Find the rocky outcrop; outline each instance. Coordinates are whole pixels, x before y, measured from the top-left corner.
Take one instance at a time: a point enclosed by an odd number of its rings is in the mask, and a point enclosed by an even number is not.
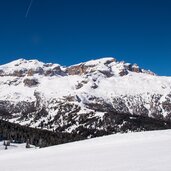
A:
[[[86,74],[87,69],[90,67],[91,67],[92,67],[94,66],[89,66],[88,68],[88,66],[83,65],[85,64],[80,64],[80,65],[68,67],[66,70],[66,72],[70,75],[79,75]]]
[[[141,70],[137,64],[134,64],[132,67],[131,71],[139,73],[140,71],[141,73]]]
[[[17,77],[21,77],[25,76],[25,75],[27,71],[25,70],[16,70],[11,74],[9,75],[12,76]]]
[[[28,79],[24,79],[23,83],[25,84],[23,85],[30,87],[37,86],[39,83],[37,79],[32,79],[26,78]]]
[[[119,76],[124,76],[128,74],[128,71],[125,69],[121,69],[119,73]]]

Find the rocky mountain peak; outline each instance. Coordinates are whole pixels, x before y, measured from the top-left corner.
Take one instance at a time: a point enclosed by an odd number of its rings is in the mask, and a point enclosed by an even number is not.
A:
[[[153,72],[142,69],[136,64],[132,64],[121,61],[121,62],[112,57],[108,57],[99,59],[93,60],[91,60],[87,62],[81,63],[76,65],[70,66],[66,69],[66,72],[70,75],[85,75],[91,73],[95,73],[99,72],[107,76],[107,77],[116,76],[124,76],[128,74],[129,74],[129,72],[143,73],[152,75],[156,75]]]
[[[13,76],[17,77],[32,76],[36,74],[40,75],[49,76],[59,75],[64,74],[62,70],[60,65],[59,64],[45,63],[41,62],[37,60],[31,60],[19,59],[17,60],[16,60],[7,64],[3,65],[0,66],[0,76]]]
[[[32,76],[36,74],[46,76],[53,76],[80,75],[84,75],[95,74],[99,73],[107,77],[116,76],[124,76],[130,73],[130,72],[143,73],[147,74],[156,75],[150,71],[145,70],[140,68],[137,64],[133,64],[127,63],[123,61],[119,62],[115,58],[111,57],[105,57],[107,58],[103,58],[89,61],[67,67],[64,67],[58,64],[46,63],[41,62],[37,60],[31,60],[19,59],[4,65],[0,65],[0,76],[12,76],[17,77]]]

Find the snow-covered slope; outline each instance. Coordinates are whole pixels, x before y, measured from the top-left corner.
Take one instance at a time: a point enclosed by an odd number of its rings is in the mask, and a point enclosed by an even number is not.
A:
[[[34,171],[57,171],[55,170],[64,171],[127,171],[171,171],[171,165],[170,161],[171,155],[171,149],[170,145],[171,139],[171,130],[166,130],[162,131],[142,132],[138,133],[118,134],[99,138],[61,145],[40,149],[30,150],[26,149],[22,151],[17,149],[12,151],[0,150],[0,156],[1,170],[6,171]]]
[[[15,153],[16,152],[20,152],[29,151],[37,149],[35,146],[31,145],[29,146],[31,147],[26,149],[26,144],[24,143],[10,143],[10,146],[7,146],[7,148],[5,151],[4,141],[0,141],[0,153],[1,155],[6,154],[10,154],[14,152]]]
[[[130,130],[146,130],[147,128],[141,125],[138,126],[134,124],[134,128],[131,127],[132,123],[131,119],[136,120],[136,116],[148,117],[170,122],[171,114],[171,77],[164,77],[158,76],[151,72],[140,68],[139,66],[117,61],[113,58],[101,58],[103,59],[94,60],[67,67],[60,66],[59,64],[47,64],[34,60],[30,60],[20,59],[4,65],[0,66],[0,117],[7,120],[29,126],[61,131],[66,132],[76,132],[74,133],[85,132],[88,130],[104,131],[112,133],[127,129]],[[156,129],[156,127],[152,127],[151,129]],[[161,128],[164,126],[160,126],[157,128]]]

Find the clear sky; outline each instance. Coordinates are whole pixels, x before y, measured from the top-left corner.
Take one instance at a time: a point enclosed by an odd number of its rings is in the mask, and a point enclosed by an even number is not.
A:
[[[46,62],[52,62],[61,64],[66,66],[77,63],[106,56],[112,56],[119,60],[123,60],[132,63],[136,63],[143,68],[152,70],[153,71],[160,75],[167,75],[171,76],[171,6],[171,0],[34,0],[27,16],[26,13],[30,0],[0,0],[0,63],[2,64],[19,58],[36,59]]]

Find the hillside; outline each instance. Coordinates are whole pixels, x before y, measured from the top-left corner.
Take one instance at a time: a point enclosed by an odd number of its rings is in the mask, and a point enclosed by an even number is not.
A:
[[[46,170],[55,171],[57,170],[62,171],[114,171],[112,170],[123,171],[127,170],[134,171],[171,171],[171,165],[170,161],[171,155],[171,149],[170,145],[171,139],[171,130],[166,130],[164,131],[156,131],[135,133],[119,134],[101,137],[83,141],[61,145],[40,149],[33,149],[15,148],[7,150],[0,150],[0,156],[1,170],[8,171],[12,170],[15,171],[48,171]]]

